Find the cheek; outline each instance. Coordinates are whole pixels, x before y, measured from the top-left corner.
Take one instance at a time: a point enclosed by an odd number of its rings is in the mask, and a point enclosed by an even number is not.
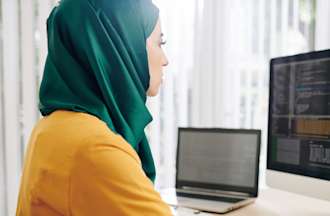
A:
[[[155,96],[158,94],[159,86],[161,85],[162,77],[162,66],[161,61],[162,53],[160,48],[158,47],[147,46],[148,56],[148,60],[150,79],[148,93],[149,96]]]
[[[161,51],[159,48],[153,48],[155,47],[148,49],[148,58],[149,70],[150,76],[157,79],[157,78],[161,77],[162,68],[162,64],[161,62],[162,58]]]

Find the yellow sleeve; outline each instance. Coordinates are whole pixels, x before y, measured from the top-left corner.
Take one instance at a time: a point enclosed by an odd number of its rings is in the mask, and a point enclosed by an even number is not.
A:
[[[93,215],[102,216],[107,216],[112,215],[117,216],[126,215],[131,216],[136,216],[140,215],[147,216],[151,215],[155,216],[172,215],[168,205],[162,201],[159,194],[154,188],[152,183],[144,173],[139,161],[128,152],[115,146],[104,144],[97,144],[89,147],[77,153],[75,160],[76,161],[71,173],[70,184],[70,203],[72,215],[83,216],[89,216]]]

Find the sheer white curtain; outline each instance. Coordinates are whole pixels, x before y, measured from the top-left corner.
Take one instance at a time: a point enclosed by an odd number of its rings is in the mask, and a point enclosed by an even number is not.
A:
[[[1,187],[2,197],[1,201],[4,208],[6,210],[8,206],[12,208],[14,207],[16,198],[19,172],[20,164],[21,166],[20,137],[17,132],[19,126],[18,115],[18,98],[12,98],[7,93],[11,92],[12,95],[18,95],[19,89],[17,88],[18,84],[17,79],[19,71],[19,62],[15,61],[19,54],[18,21],[18,12],[17,8],[18,6],[17,2],[7,1],[2,1],[1,3],[2,11],[1,9],[2,21],[2,65],[2,81],[1,85],[2,91],[2,109],[1,107],[2,120],[1,124],[2,128],[1,147],[2,157],[1,166],[3,175],[0,178],[3,178]],[[9,211],[5,211],[2,215],[9,215]],[[3,199],[6,202],[2,202]]]
[[[315,47],[317,50],[324,49],[329,49],[330,47],[330,1],[328,0],[318,0],[316,3],[316,18],[315,39]]]

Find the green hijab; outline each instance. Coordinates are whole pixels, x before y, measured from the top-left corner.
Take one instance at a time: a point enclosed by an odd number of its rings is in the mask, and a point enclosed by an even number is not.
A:
[[[153,30],[158,19],[158,9],[152,4],[151,0],[62,0],[58,6],[54,8],[47,20],[48,44],[48,54],[40,90],[40,111],[44,117],[59,109],[89,113],[104,121],[112,131],[122,136],[135,150],[141,159],[143,170],[153,182],[155,178],[155,169],[152,154],[144,130],[147,124],[153,120],[146,106],[146,92],[149,86],[149,73],[146,46],[146,40]]]

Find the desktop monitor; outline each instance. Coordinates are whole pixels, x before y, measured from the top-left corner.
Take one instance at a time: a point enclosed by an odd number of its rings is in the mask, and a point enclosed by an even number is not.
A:
[[[269,108],[268,135],[267,164],[266,181],[268,186],[327,200],[330,200],[330,50],[325,50],[291,56],[276,58],[272,59],[270,63],[270,85]]]

